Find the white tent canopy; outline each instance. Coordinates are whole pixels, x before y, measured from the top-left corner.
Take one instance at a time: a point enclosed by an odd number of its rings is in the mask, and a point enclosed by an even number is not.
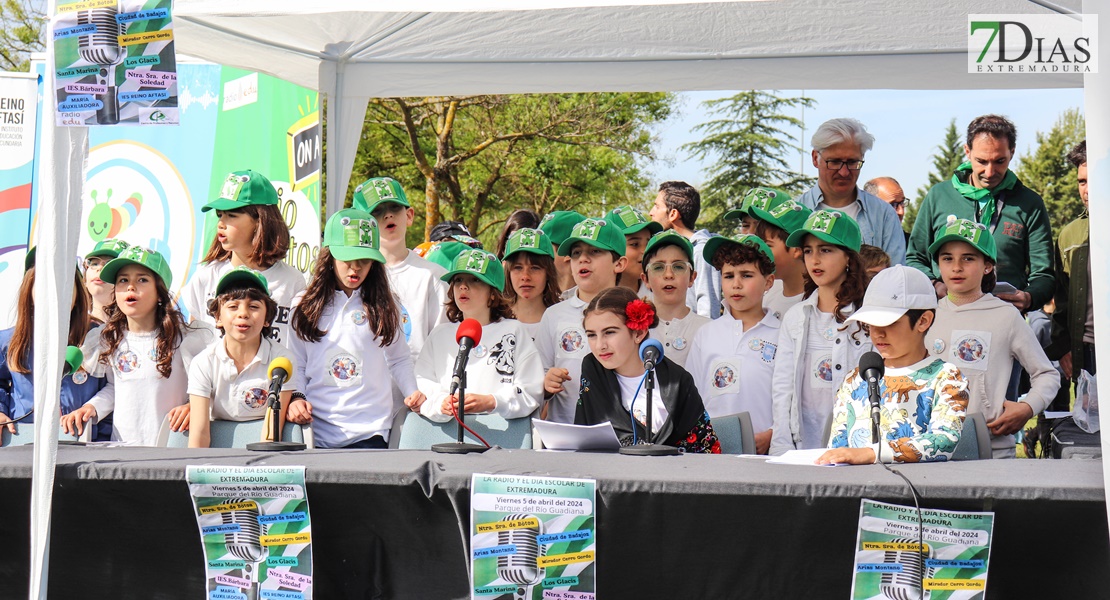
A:
[[[388,97],[502,93],[740,89],[952,89],[998,87],[1082,87],[1082,76],[967,75],[967,14],[1046,13],[1079,12],[1081,0],[994,0],[987,5],[975,0],[894,1],[888,0],[784,0],[676,3],[669,0],[541,0],[537,2],[505,0],[415,0],[398,13],[393,2],[345,0],[306,2],[283,0],[176,0],[175,15],[177,52],[263,72],[324,92],[328,98],[327,211],[339,209],[348,185],[368,97]]]

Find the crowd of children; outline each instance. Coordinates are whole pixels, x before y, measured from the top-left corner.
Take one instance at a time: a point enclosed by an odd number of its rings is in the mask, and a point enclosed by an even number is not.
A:
[[[69,342],[85,349],[86,363],[62,385],[62,428],[78,434],[95,417],[101,438],[152,446],[163,422],[190,433],[189,446],[208,446],[210,420],[260,420],[267,411],[267,364],[284,356],[294,368],[281,390],[279,421],[311,425],[320,448],[386,448],[397,411],[409,409],[439,422],[465,411],[584,424],[610,422],[623,445],[657,441],[691,452],[721,452],[711,420],[745,411],[751,416],[757,452],[776,454],[795,449],[831,448],[820,462],[932,461],[950,458],[968,413],[981,413],[989,426],[995,457],[1014,456],[1013,434],[1055,398],[1060,380],[1016,308],[992,295],[997,257],[992,234],[980,224],[953,216],[928,248],[948,293],[938,303],[928,276],[884,259],[862,244],[860,227],[849,213],[832,208],[811,210],[774,188],[754,187],[727,217],[741,220],[739,236],[715,236],[694,228],[701,206],[696,189],[679,182],[664,183],[649,213],[623,205],[596,219],[570,211],[512,213],[498,241],[498,256],[485,250],[460,226],[414,252],[404,243],[415,214],[399,182],[375,177],[355,187],[352,207],[331,215],[324,229],[322,247],[308,279],[282,261],[290,241],[273,186],[262,174],[250,170],[231,173],[206,211],[217,211],[216,238],[177,302],[168,291],[173,275],[161,254],[113,239],[98,243],[77,270]],[[17,326],[0,334],[0,423],[14,432],[13,418],[30,412],[34,266],[30,257],[19,296]],[[465,406],[451,384],[458,322],[474,319],[484,330],[467,363]],[[856,367],[871,350],[883,357],[881,439],[873,441],[866,383]],[[640,344],[650,336],[663,347],[649,429]],[[1030,374],[1032,389],[1017,403],[1003,397],[1015,359]]]

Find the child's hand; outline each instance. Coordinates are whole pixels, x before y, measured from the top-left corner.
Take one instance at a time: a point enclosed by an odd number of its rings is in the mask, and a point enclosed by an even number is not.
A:
[[[185,404],[173,408],[168,412],[170,429],[175,432],[179,432],[188,431],[190,423],[190,404]]]
[[[74,435],[82,435],[84,431],[86,422],[91,418],[96,416],[96,410],[91,404],[86,404],[81,407],[61,417],[61,424],[63,429],[67,434]]]
[[[1027,421],[1033,418],[1034,414],[1031,406],[1025,402],[1004,401],[1002,414],[995,420],[987,424],[988,428],[993,435],[998,436],[1010,435],[1023,428]]]
[[[551,368],[546,373],[544,381],[544,389],[546,394],[550,396],[564,391],[563,382],[570,380],[569,371],[564,368]]]
[[[754,435],[754,440],[757,454],[764,455],[768,454],[773,432],[772,428],[760,433]]]
[[[871,448],[835,448],[827,451],[818,458],[814,463],[819,465],[830,464],[851,464],[855,465],[875,463],[875,451]]]
[[[414,412],[419,412],[423,404],[427,399],[423,393],[418,390],[404,399],[404,403],[408,408]]]
[[[16,430],[15,423],[8,423],[4,426],[12,435],[16,435]],[[0,422],[7,422],[12,420],[4,413],[0,411]]]
[[[309,424],[312,420],[312,409],[311,405],[307,400],[297,399],[290,403],[286,416],[287,421],[300,425]]]
[[[493,395],[485,394],[466,394],[464,414],[482,414],[492,412],[496,405],[496,400]],[[457,410],[458,402],[457,396],[452,395],[445,398],[442,407],[442,412],[449,415],[453,414]]]

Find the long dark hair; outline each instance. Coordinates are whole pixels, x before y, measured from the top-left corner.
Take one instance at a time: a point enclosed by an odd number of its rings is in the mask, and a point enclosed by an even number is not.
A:
[[[219,211],[223,212],[240,212],[252,218],[256,224],[251,243],[251,252],[246,258],[251,263],[258,266],[264,271],[286,257],[290,243],[289,229],[276,205],[249,205],[243,208],[232,211]],[[231,259],[232,252],[223,248],[215,236],[202,262],[207,263]]]
[[[558,274],[556,270],[554,259],[549,256],[536,254],[528,252],[518,252],[503,261],[506,277],[505,288],[503,292],[504,297],[513,305],[517,301],[518,295],[513,287],[510,273],[513,266],[522,262],[539,266],[545,271],[545,284],[542,296],[544,307],[550,307],[560,301],[560,292],[558,286]]]
[[[293,311],[291,326],[298,337],[305,342],[319,342],[327,332],[319,328],[319,320],[339,289],[335,261],[328,248],[320,249],[313,272],[313,277],[300,303]],[[375,336],[379,337],[379,347],[390,345],[400,329],[400,309],[391,290],[385,265],[372,260],[369,272],[358,290],[368,315],[368,321]]]
[[[836,246],[847,254],[848,258],[847,274],[836,295],[837,303],[833,314],[837,323],[843,323],[851,314],[847,309],[850,304],[856,310],[862,305],[869,279],[858,252],[842,246]],[[804,291],[803,298],[808,299],[818,287],[811,279],[807,269],[803,271],[804,283]],[[857,329],[852,333],[853,339],[858,332],[863,331],[861,323],[857,323]]]
[[[155,308],[155,321],[157,325],[158,336],[156,344],[156,359],[158,372],[164,378],[170,378],[173,359],[188,326],[161,278],[151,272],[158,296],[158,303]],[[117,350],[128,330],[127,318],[119,309],[117,304],[113,303],[105,307],[105,312],[108,318],[101,333],[101,345],[105,347],[100,353],[99,362],[105,365],[110,365],[110,358]]]
[[[30,373],[31,369],[29,362],[34,332],[34,310],[33,291],[35,280],[35,266],[26,271],[18,293],[17,316],[7,355],[7,366],[11,372]],[[68,336],[68,345],[77,346],[81,345],[91,325],[91,318],[89,312],[91,305],[91,298],[85,286],[80,271],[75,271],[74,290],[74,299],[70,314],[70,322]]]

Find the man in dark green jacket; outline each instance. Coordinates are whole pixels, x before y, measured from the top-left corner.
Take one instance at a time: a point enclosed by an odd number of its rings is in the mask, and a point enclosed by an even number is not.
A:
[[[1052,342],[1046,351],[1050,359],[1059,360],[1063,373],[1073,381],[1077,380],[1081,368],[1095,375],[1094,315],[1092,309],[1093,301],[1090,283],[1089,242],[1089,218],[1086,210],[1080,216],[1062,229],[1057,243],[1056,256],[1056,292],[1055,296],[1056,308],[1053,315]],[[1089,206],[1087,181],[1087,168],[1086,145],[1084,140],[1070,151],[1066,158],[1077,167],[1079,192],[1085,208]]]
[[[969,123],[965,151],[969,160],[958,167],[951,180],[938,183],[929,190],[920,207],[910,238],[906,264],[924,272],[934,280],[938,298],[948,293],[928,250],[938,231],[944,231],[949,215],[985,224],[994,235],[998,255],[996,270],[998,281],[1012,284],[1018,291],[1011,293],[995,293],[999,298],[1011,303],[1023,313],[1040,308],[1053,296],[1054,279],[1051,225],[1043,200],[1037,193],[1024,186],[1008,167],[1016,146],[1016,129],[1010,121],[998,115],[984,115]]]

